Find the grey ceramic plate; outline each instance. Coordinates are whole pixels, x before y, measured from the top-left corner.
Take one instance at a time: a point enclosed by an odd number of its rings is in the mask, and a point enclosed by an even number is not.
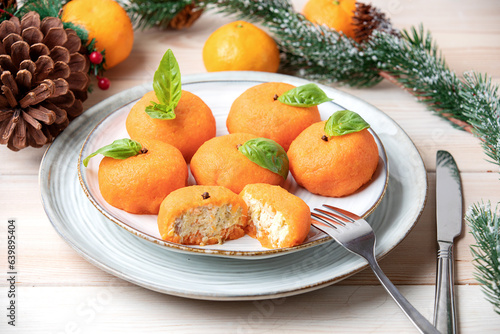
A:
[[[210,256],[237,257],[247,259],[254,259],[266,257],[279,256],[328,242],[331,238],[312,226],[306,239],[301,245],[293,247],[276,249],[269,249],[262,247],[259,241],[247,235],[236,240],[232,240],[219,244],[202,246],[182,245],[162,240],[158,228],[157,215],[143,215],[131,214],[110,205],[105,201],[100,192],[97,175],[102,155],[92,158],[87,167],[83,166],[82,160],[100,148],[111,143],[115,140],[128,137],[125,125],[125,121],[132,107],[146,91],[152,90],[152,87],[142,86],[135,89],[122,100],[123,105],[110,113],[101,121],[94,128],[83,143],[78,164],[78,174],[83,188],[89,199],[103,215],[124,229],[144,239],[180,252],[204,254]],[[298,185],[290,173],[283,188],[304,200],[309,206],[311,210],[327,204],[345,209],[364,217],[373,211],[380,202],[386,190],[388,177],[388,167],[386,153],[382,144],[373,129],[369,129],[375,138],[379,151],[379,164],[371,180],[359,190],[353,194],[340,198],[325,197],[313,194]],[[211,81],[184,83],[183,88],[195,94],[208,104],[215,118],[217,126],[217,136],[228,134],[226,127],[226,121],[230,107],[235,99],[245,91],[259,82],[250,80],[215,80]],[[319,111],[322,119],[326,120],[334,111],[346,109],[335,101],[320,104]],[[300,85],[303,80],[292,77],[287,77],[282,80],[295,85]],[[329,96],[335,97],[338,92],[328,87],[323,87]],[[371,114],[371,110],[362,109],[354,110],[363,116]],[[195,184],[194,178],[190,175],[189,184]]]
[[[79,183],[77,172],[78,154],[84,140],[93,127],[110,113],[132,100],[139,90],[148,90],[148,85],[123,92],[104,101],[87,111],[72,123],[54,142],[46,152],[40,168],[40,185],[43,204],[46,212],[55,229],[68,244],[87,260],[105,271],[136,284],[160,292],[192,298],[218,300],[240,300],[287,296],[316,289],[339,281],[365,268],[365,261],[332,242],[282,256],[245,261],[240,259],[215,257],[179,253],[137,237],[105,218],[88,200]],[[379,205],[367,219],[373,227],[377,236],[377,257],[384,256],[404,239],[416,222],[422,211],[426,197],[427,182],[425,169],[418,151],[403,130],[391,119],[381,111],[361,100],[338,90],[322,87],[329,90],[328,94],[342,107],[353,110],[364,110],[362,116],[370,123],[384,145],[391,168],[386,194]],[[283,81],[301,84],[307,81],[282,75],[244,72],[228,72],[184,77],[183,83],[188,90],[189,85],[199,85],[217,82],[248,82]]]

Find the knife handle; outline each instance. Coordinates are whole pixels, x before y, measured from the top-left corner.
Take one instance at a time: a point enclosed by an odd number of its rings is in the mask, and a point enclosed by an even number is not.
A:
[[[457,333],[456,326],[456,319],[454,299],[454,283],[453,260],[453,243],[438,241],[439,248],[438,253],[436,287],[435,305],[434,312],[434,326],[443,334]]]

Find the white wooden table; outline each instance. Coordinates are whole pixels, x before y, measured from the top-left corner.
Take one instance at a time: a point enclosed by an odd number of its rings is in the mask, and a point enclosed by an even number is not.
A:
[[[44,149],[28,149],[15,153],[0,146],[0,310],[0,333],[135,333],[158,332],[193,333],[297,333],[309,332],[332,333],[411,333],[416,331],[368,269],[339,283],[317,291],[283,299],[251,302],[214,302],[193,300],[164,295],[141,288],[101,271],[84,260],[58,236],[46,216],[41,203],[37,174]],[[416,144],[425,162],[429,178],[428,200],[424,212],[412,232],[394,251],[381,261],[381,267],[402,292],[428,319],[433,312],[436,257],[435,230],[435,152],[439,149],[449,150],[454,156],[460,169],[464,187],[465,208],[483,199],[500,202],[500,181],[497,166],[487,162],[478,140],[468,133],[455,129],[447,122],[433,115],[412,97],[386,81],[373,88],[367,89],[340,88],[373,104],[398,122]],[[470,69],[488,73],[496,83],[500,83],[500,3],[496,0],[471,1],[391,0],[373,0],[373,4],[383,9],[391,18],[395,27],[404,28],[423,22],[426,28],[432,31],[450,67],[460,74]],[[133,52],[127,60],[106,73],[111,80],[111,88],[106,91],[95,89],[85,104],[86,109],[119,91],[150,81],[161,57],[168,47],[174,50],[183,75],[205,72],[201,52],[204,40],[219,26],[232,20],[206,12],[190,29],[179,31],[156,31],[136,32]],[[466,227],[456,246],[456,288],[459,326],[462,333],[500,333],[500,316],[494,313],[474,279],[469,247],[474,241]],[[7,325],[7,222],[10,217],[17,219],[17,315],[15,328]],[[305,1],[296,0],[296,8],[301,9]]]

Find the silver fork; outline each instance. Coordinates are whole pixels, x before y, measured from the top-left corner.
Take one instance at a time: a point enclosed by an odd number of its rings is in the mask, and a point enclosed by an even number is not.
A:
[[[438,330],[410,304],[383,272],[376,261],[374,249],[376,241],[374,232],[370,225],[362,218],[350,212],[328,205],[322,205],[330,211],[315,208],[314,210],[322,214],[311,212],[312,218],[315,221],[314,226],[329,235],[341,245],[348,250],[366,259],[369,265],[383,286],[414,325],[418,328],[421,333],[435,333],[440,334]]]

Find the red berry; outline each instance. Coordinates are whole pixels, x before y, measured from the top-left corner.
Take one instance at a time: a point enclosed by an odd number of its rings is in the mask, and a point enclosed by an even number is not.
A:
[[[108,78],[104,77],[97,77],[98,81],[98,87],[103,90],[107,90],[110,86],[110,80]]]
[[[91,62],[91,63],[96,64],[100,64],[102,62],[103,58],[102,54],[100,52],[94,51],[88,56]]]

